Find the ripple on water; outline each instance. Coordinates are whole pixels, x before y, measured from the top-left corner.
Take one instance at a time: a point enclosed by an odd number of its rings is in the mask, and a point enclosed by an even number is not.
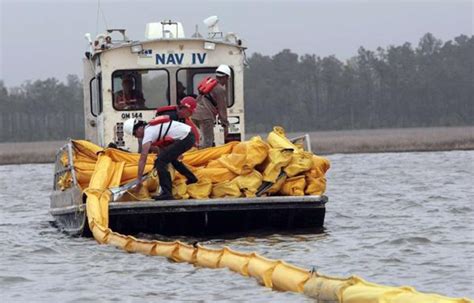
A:
[[[454,297],[474,297],[474,286],[466,277],[472,277],[472,263],[474,259],[472,188],[473,170],[466,170],[465,164],[474,158],[472,152],[335,155],[329,157],[333,165],[327,175],[329,200],[324,233],[311,235],[254,235],[250,237],[211,239],[200,239],[141,234],[139,238],[158,239],[168,241],[178,239],[185,242],[201,241],[207,246],[218,248],[225,246],[248,252],[255,251],[266,257],[279,258],[306,268],[314,266],[324,274],[340,276],[355,274],[377,283],[392,285],[410,285],[420,290],[437,292]],[[12,301],[78,302],[115,299],[127,302],[156,301],[240,301],[269,302],[312,301],[297,294],[275,292],[261,287],[255,280],[241,277],[225,269],[217,270],[201,269],[185,264],[170,263],[167,259],[130,254],[105,245],[98,245],[91,239],[67,237],[50,225],[51,217],[48,213],[52,165],[0,166],[1,197],[8,197],[9,204],[3,205],[0,215],[0,244],[9,251],[0,251],[0,286],[2,294]],[[24,192],[25,184],[33,171],[36,179],[28,184],[28,188],[35,193],[35,199]],[[25,286],[32,291],[25,292]],[[445,204],[446,195],[450,197]]]
[[[34,281],[21,276],[0,276],[0,281],[3,286],[7,286],[9,285],[23,283],[32,282]]]

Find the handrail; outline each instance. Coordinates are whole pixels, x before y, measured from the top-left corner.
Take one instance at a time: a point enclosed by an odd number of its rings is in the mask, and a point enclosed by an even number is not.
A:
[[[68,138],[68,142],[57,151],[55,158],[55,162],[53,184],[53,189],[57,191],[57,184],[59,177],[68,172],[71,172],[72,179],[75,186],[77,185],[77,178],[76,173],[74,168],[73,155],[73,147],[72,140]],[[68,163],[65,167],[61,163],[61,157],[65,151],[68,153]]]
[[[295,143],[300,140],[303,139],[303,140],[306,144],[306,151],[311,152],[312,152],[311,141],[310,137],[308,133],[306,133],[306,134],[292,138],[288,139],[293,143]]]

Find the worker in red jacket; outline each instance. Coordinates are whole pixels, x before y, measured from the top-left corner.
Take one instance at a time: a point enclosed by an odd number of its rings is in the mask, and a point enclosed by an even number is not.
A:
[[[186,124],[190,126],[195,136],[195,145],[198,146],[200,141],[200,137],[198,128],[196,126],[190,118],[193,114],[196,108],[197,104],[196,99],[190,96],[188,96],[183,98],[177,106],[175,105],[164,106],[157,108],[156,117],[161,116],[169,116],[172,120],[181,122]]]

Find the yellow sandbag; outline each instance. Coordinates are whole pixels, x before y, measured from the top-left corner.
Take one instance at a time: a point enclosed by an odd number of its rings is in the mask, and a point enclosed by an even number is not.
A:
[[[292,177],[293,178],[288,178],[283,185],[280,190],[280,194],[288,196],[303,196],[304,194],[305,187],[306,183],[304,174],[300,176]]]
[[[138,162],[140,158],[140,154],[138,153],[134,153],[128,152],[113,148],[108,148],[104,150],[104,153],[108,155],[113,161],[118,162],[126,162],[127,164],[138,165]],[[153,165],[156,158],[156,154],[154,154],[150,153],[147,158],[146,165]]]
[[[258,189],[262,183],[263,176],[258,172],[258,171],[254,170],[250,173],[245,175],[241,175],[235,178],[234,180],[238,185],[240,189],[241,192],[247,197],[255,197]]]
[[[223,253],[223,249],[212,249],[204,247],[198,244],[197,247],[196,257],[196,261],[195,265],[203,267],[212,268],[218,268],[221,257]]]
[[[94,220],[99,224],[105,227],[108,227],[108,204],[110,200],[111,194],[107,189],[112,178],[115,166],[110,157],[100,154],[97,162],[95,171],[91,178],[89,186],[84,192],[88,198],[88,202],[86,206],[87,210],[87,214],[89,222]]]
[[[250,173],[252,171],[252,167],[250,167],[247,163],[247,155],[243,154],[240,154],[232,153],[230,154],[221,156],[217,161],[218,162],[224,167],[228,169],[232,172],[237,175],[246,174]]]
[[[244,276],[248,276],[248,264],[252,255],[251,253],[246,253],[238,252],[233,250],[228,247],[224,247],[222,255],[220,260],[219,267],[225,267]]]
[[[126,248],[127,252],[141,253],[146,255],[150,255],[156,244],[152,241],[143,240],[139,239],[135,239],[134,241],[129,242]]]
[[[279,126],[275,126],[277,127],[274,127],[272,132],[270,132],[267,138],[267,142],[269,143],[272,148],[285,148],[292,149],[296,151],[301,150],[299,147],[294,144],[290,142],[286,136],[285,130],[281,127]]]
[[[305,282],[310,278],[310,274],[307,270],[294,266],[282,261],[275,268],[272,273],[272,282],[273,288],[282,291],[303,292]]]
[[[330,166],[330,162],[327,158],[318,156],[313,154],[312,159],[312,166],[309,172],[310,176],[316,178],[326,175],[324,174],[329,170]]]
[[[315,178],[310,176],[306,173],[306,184],[305,193],[308,195],[323,195],[326,189],[326,178],[323,176]]]
[[[312,158],[313,154],[309,152],[304,151],[300,151],[298,152],[294,152],[291,159],[290,163],[283,169],[285,173],[286,173],[288,177],[292,177],[297,175],[303,172],[309,171],[312,167],[313,163]]]
[[[265,169],[263,173],[263,181],[271,182],[274,183],[277,179],[277,178],[281,171],[281,169],[289,164],[292,158],[293,150],[291,149],[283,149],[273,148],[269,150],[269,155],[266,161],[266,165]]]
[[[136,187],[131,189],[126,192],[118,201],[143,201],[150,200],[151,196],[146,186],[142,186],[138,188]]]
[[[122,178],[121,181],[121,185],[128,183],[132,181],[137,178],[138,166],[139,165],[136,165],[126,164],[123,170]],[[153,164],[146,164],[144,170],[144,174],[146,174],[150,172],[153,168]]]
[[[284,175],[278,179],[270,188],[267,192],[268,195],[270,195],[274,194],[279,193],[279,192],[283,185],[286,181],[289,178],[285,175]]]
[[[189,195],[187,193],[187,187],[186,180],[184,179],[175,179],[172,184],[172,193],[174,198],[179,200],[180,199],[188,199],[189,197]]]
[[[103,150],[104,149],[97,145],[85,140],[74,140],[72,141],[75,151],[84,155],[88,158],[97,160],[98,158],[98,153],[102,152]]]
[[[95,223],[95,221],[91,221],[90,223],[89,221],[89,226],[92,232],[94,238],[98,243],[103,244],[107,243],[107,239],[110,233],[112,232],[110,228],[106,228],[100,225]]]
[[[114,232],[110,232],[107,238],[107,244],[112,245],[119,248],[123,248],[124,249],[130,240],[127,236]]]
[[[151,251],[151,255],[156,256],[161,256],[166,257],[172,259],[174,254],[175,254],[179,246],[179,244],[177,241],[171,242],[154,241],[155,245]]]
[[[172,260],[176,262],[187,262],[193,264],[195,263],[195,256],[196,251],[194,247],[191,245],[186,244],[179,241],[177,241],[177,249],[173,251],[173,253],[171,257]]]
[[[317,300],[317,302],[333,303],[337,303],[342,302],[342,293],[344,289],[353,284],[352,279],[350,278],[346,279],[327,277],[314,272],[304,286],[304,294]]]
[[[423,294],[418,292],[411,287],[396,287],[384,286],[367,282],[360,278],[353,276],[354,284],[346,288],[345,289],[342,294],[342,301],[346,303],[384,302],[391,303],[441,303],[470,302],[466,299],[458,298],[450,298],[433,294]]]
[[[154,169],[149,173],[150,175],[147,180],[144,181],[144,185],[150,193],[155,192],[157,189],[159,185],[159,181],[156,169]]]
[[[61,191],[64,191],[66,189],[71,187],[73,182],[71,172],[68,171],[58,178],[57,185]]]
[[[91,172],[91,175],[95,168],[95,162],[97,161],[92,162],[86,161],[75,161],[74,164],[74,168],[77,170],[84,172]]]
[[[234,179],[237,175],[231,172],[229,169],[225,168],[203,168],[194,173],[198,179],[207,179],[211,181],[213,183],[218,183],[228,181]]]
[[[212,183],[209,179],[203,178],[205,179],[198,179],[198,182],[187,186],[187,194],[191,197],[189,198],[198,199],[208,199],[212,191]]]
[[[250,168],[254,168],[256,166],[260,164],[265,160],[268,155],[268,152],[270,148],[268,144],[262,140],[261,136],[254,136],[250,140],[241,142],[234,147],[232,151],[233,154],[241,154],[246,155],[246,163]]]
[[[235,145],[239,143],[234,141],[221,146],[213,147],[197,150],[186,152],[183,156],[183,162],[188,165],[197,167],[206,165],[209,161],[217,159],[221,156],[230,153]]]
[[[117,187],[120,186],[120,181],[122,176],[125,163],[126,162],[116,162],[115,161],[114,166],[113,174],[109,182],[108,187],[109,188]]]
[[[279,260],[273,260],[265,258],[255,253],[253,253],[249,261],[248,266],[248,274],[256,279],[259,283],[264,285],[266,287],[272,288],[273,286],[272,279],[272,275],[273,271],[277,265],[282,262]]]
[[[240,197],[241,195],[240,189],[237,183],[233,180],[229,181],[225,181],[220,183],[214,184],[212,189],[211,196],[213,198],[224,198],[229,197],[233,198]]]

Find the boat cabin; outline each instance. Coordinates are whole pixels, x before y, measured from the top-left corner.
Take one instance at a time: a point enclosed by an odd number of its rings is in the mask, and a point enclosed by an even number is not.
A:
[[[84,69],[84,91],[85,133],[86,139],[101,146],[106,146],[112,143],[120,148],[135,152],[138,148],[137,140],[123,132],[123,121],[133,117],[147,121],[155,117],[157,107],[178,104],[184,96],[198,96],[197,87],[201,80],[209,76],[213,76],[217,67],[221,64],[229,65],[232,73],[227,85],[228,115],[230,124],[228,137],[224,138],[223,128],[217,123],[215,127],[216,145],[231,141],[242,140],[245,136],[243,81],[245,50],[241,40],[234,33],[224,34],[218,31],[215,24],[211,24],[207,38],[203,37],[197,30],[190,38],[186,37],[181,23],[170,21],[146,24],[145,39],[140,41],[130,40],[123,29],[110,29],[104,34],[98,35],[94,41],[90,40],[90,35],[85,35],[89,40],[90,47],[83,61]],[[112,39],[118,35],[119,39]]]

